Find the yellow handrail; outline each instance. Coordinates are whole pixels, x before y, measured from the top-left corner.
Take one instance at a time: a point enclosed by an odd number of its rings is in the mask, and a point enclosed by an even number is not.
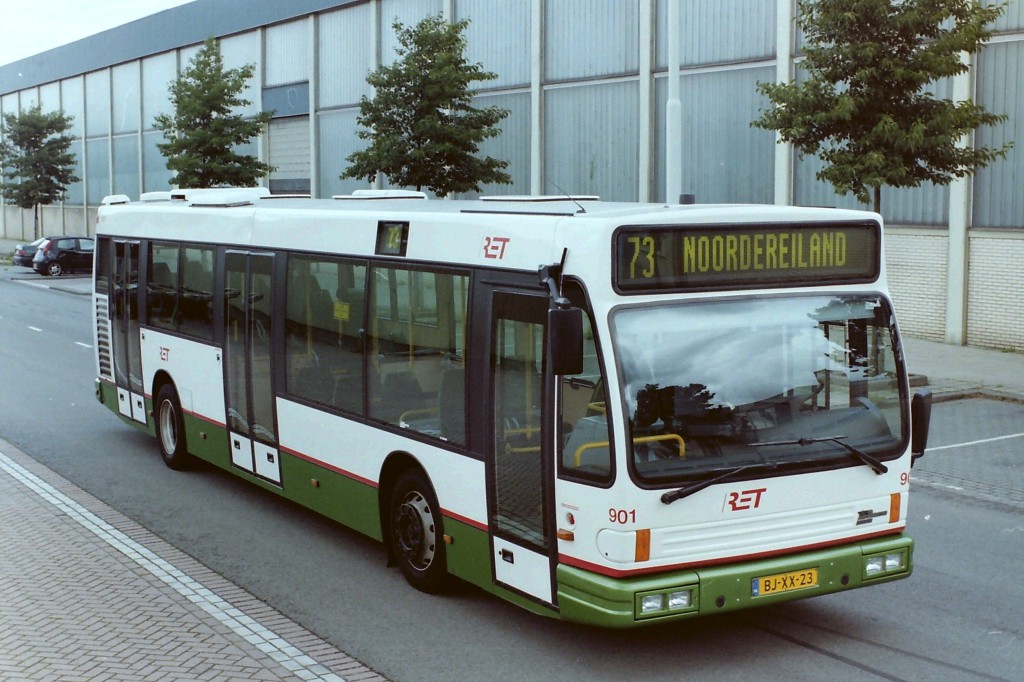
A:
[[[540,427],[521,427],[505,429],[504,434],[506,438],[505,448],[507,453],[516,453],[541,452],[541,445],[532,446],[514,447],[507,442],[508,435],[518,435],[530,437],[540,432]]]
[[[634,443],[652,442],[668,440],[676,440],[679,444],[679,458],[685,458],[686,451],[685,442],[682,437],[677,434],[663,434],[659,435],[640,437],[632,439]],[[583,453],[587,450],[607,447],[611,444],[607,441],[597,442],[585,443],[577,448],[574,454],[574,466],[579,467],[581,463]]]

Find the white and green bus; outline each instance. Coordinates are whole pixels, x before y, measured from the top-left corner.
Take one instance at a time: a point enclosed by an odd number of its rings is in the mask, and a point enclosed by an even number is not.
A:
[[[906,367],[886,283],[881,219],[872,213],[821,208],[605,203],[593,197],[507,197],[462,201],[433,200],[412,192],[370,190],[332,199],[276,198],[259,189],[222,189],[108,197],[99,211],[94,275],[98,400],[156,438],[167,466],[178,469],[198,457],[384,543],[388,558],[415,588],[435,593],[454,575],[537,613],[608,627],[636,626],[854,589],[909,576],[913,541],[905,534],[911,461],[924,452],[931,395],[910,396]]]

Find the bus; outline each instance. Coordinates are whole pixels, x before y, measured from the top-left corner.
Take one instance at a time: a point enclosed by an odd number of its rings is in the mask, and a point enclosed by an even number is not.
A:
[[[98,212],[94,288],[97,399],[124,420],[154,436],[165,464],[176,470],[201,459],[383,543],[388,560],[417,589],[434,594],[457,578],[540,614],[611,628],[648,625],[882,584],[911,575],[913,542],[906,532],[911,464],[925,452],[931,393],[910,394],[907,369],[886,281],[882,220],[877,214],[832,208],[614,203],[587,196],[514,196],[444,201],[403,190],[365,190],[329,199],[273,196],[259,188],[190,190],[107,197]]]

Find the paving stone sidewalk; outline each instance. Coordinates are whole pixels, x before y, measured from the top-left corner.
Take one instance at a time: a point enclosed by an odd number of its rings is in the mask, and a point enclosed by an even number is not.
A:
[[[228,581],[38,463],[0,439],[0,681],[193,680],[316,680],[361,682],[385,679]]]

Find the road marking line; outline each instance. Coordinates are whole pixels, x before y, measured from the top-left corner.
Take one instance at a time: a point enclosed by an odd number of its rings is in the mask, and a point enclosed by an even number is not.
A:
[[[245,614],[173,565],[97,516],[0,452],[0,468],[47,502],[170,587],[292,672],[304,671],[303,679],[328,680],[332,682],[345,682],[342,678],[332,673],[278,635]]]
[[[76,344],[84,348],[91,349],[92,347],[91,345],[81,342],[75,342]]]
[[[50,289],[51,286],[35,282],[19,280],[11,280],[25,285],[34,287],[42,289]]]
[[[949,449],[959,448],[1005,440],[1024,437],[1024,432],[1002,436],[943,446],[933,447],[926,448],[926,452],[930,452]]]
[[[42,332],[43,330],[39,328],[31,326],[29,326],[28,329],[38,332]]]

